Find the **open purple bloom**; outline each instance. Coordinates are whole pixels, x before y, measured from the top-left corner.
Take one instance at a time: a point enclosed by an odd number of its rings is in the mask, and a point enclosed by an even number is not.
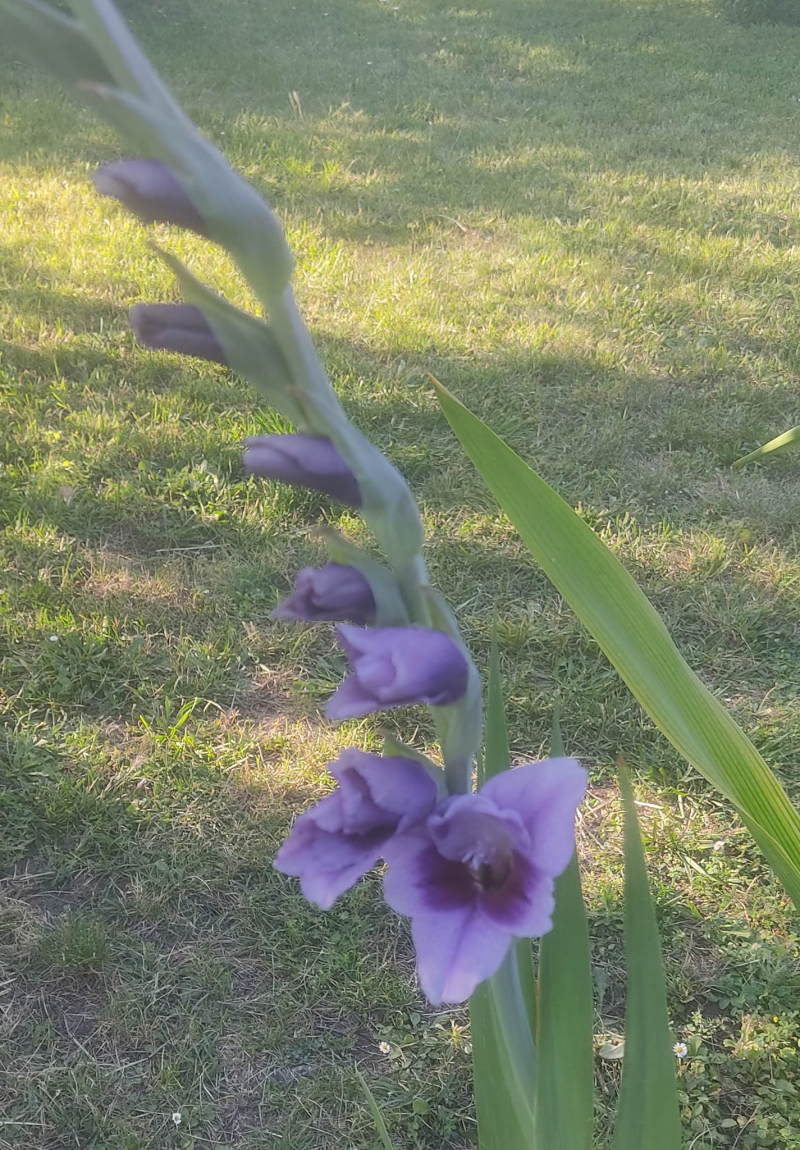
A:
[[[250,474],[320,491],[354,507],[361,507],[362,497],[356,478],[332,442],[326,437],[299,433],[295,434],[258,436],[249,438],[244,458],[245,469]]]
[[[374,711],[422,702],[431,705],[452,704],[465,694],[468,678],[468,663],[454,642],[441,631],[419,627],[389,627],[366,629],[343,625],[335,628],[351,666],[351,673],[328,702],[324,712],[329,718],[340,719],[365,715]]]
[[[385,880],[385,900],[396,912],[410,917],[421,985],[431,1003],[463,1001],[500,966],[514,937],[538,937],[552,927],[554,879],[567,867],[574,850],[574,822],[576,809],[584,794],[587,772],[573,759],[551,759],[501,773],[486,782],[477,794],[450,796],[423,822],[394,837],[383,852],[389,867]]]
[[[203,235],[207,235],[205,222],[178,179],[168,167],[159,161],[150,159],[118,160],[104,165],[93,174],[94,185],[100,194],[114,197],[145,223],[166,222],[186,228]]]
[[[383,757],[347,747],[329,769],[339,784],[338,789],[324,798],[313,808],[299,817],[275,858],[274,865],[279,871],[299,877],[304,896],[325,910],[376,863],[389,840],[398,830],[430,813],[435,807],[437,796],[436,783],[416,760],[399,757]]]
[[[373,594],[367,579],[359,570],[351,566],[330,562],[320,569],[305,567],[298,572],[293,593],[272,612],[274,618],[302,621],[344,620],[355,623],[369,623],[374,617],[376,606]]]
[[[130,309],[130,323],[139,343],[151,349],[171,351],[225,364],[227,360],[223,349],[199,308],[186,304],[138,304]]]

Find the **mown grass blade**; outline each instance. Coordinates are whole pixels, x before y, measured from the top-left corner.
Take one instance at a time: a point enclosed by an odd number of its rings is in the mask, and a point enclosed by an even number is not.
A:
[[[773,773],[724,707],[709,692],[680,655],[663,622],[631,576],[587,524],[505,444],[441,385],[437,385],[440,402],[448,421],[486,483],[551,581],[580,618],[654,722],[685,758],[733,803],[796,905],[800,907],[800,819]]]
[[[796,426],[779,435],[735,462],[732,467],[736,468],[759,459],[773,452],[789,446],[800,440],[800,426]]]
[[[578,1150],[591,1150],[594,1100],[593,1049],[593,985],[588,926],[576,853],[568,868],[556,881],[556,899],[552,930],[541,939],[537,983],[537,1020],[536,1029],[537,1075],[535,1105],[537,1146]],[[555,716],[550,750],[553,756],[563,756],[564,751],[559,722]]]
[[[674,1057],[672,1053],[660,941],[653,904],[651,898],[633,794],[627,772],[620,766],[619,776],[625,811],[625,943],[628,975],[624,1063],[613,1145],[614,1150],[681,1150],[681,1131]]]
[[[389,1135],[383,1116],[366,1080],[356,1067],[355,1072],[358,1081],[365,1096],[367,1104],[384,1148],[384,1150],[395,1150]]]
[[[474,1088],[481,1150],[534,1150],[534,1101],[536,1062],[532,1033],[535,1004],[530,942],[521,939],[511,950],[498,973],[479,986],[470,1001],[473,1050]],[[496,636],[493,642],[487,694],[486,729],[483,758],[479,766],[479,782],[508,768],[510,756],[499,669]]]

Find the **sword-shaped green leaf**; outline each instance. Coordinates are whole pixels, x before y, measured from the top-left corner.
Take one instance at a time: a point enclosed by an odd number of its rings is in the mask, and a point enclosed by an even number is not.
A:
[[[743,457],[736,461],[732,466],[739,467],[747,463],[755,461],[773,452],[789,446],[800,440],[800,426],[796,426],[779,435]]]
[[[682,658],[661,619],[626,569],[584,521],[502,441],[440,385],[436,385],[444,413],[486,483],[551,581],[588,629],[654,722],[685,758],[733,803],[796,905],[800,907],[800,818],[766,763],[720,702],[711,694]]]
[[[474,1085],[481,1150],[535,1150],[534,1131],[534,1096],[536,1081],[536,1059],[532,1033],[535,1005],[530,943],[521,939],[511,949],[498,973],[479,986],[470,1001],[473,1047]],[[479,774],[479,782],[509,768],[510,757],[498,662],[496,638],[493,642],[487,699],[485,747]]]
[[[625,811],[625,942],[628,976],[623,1071],[613,1146],[614,1150],[681,1150],[681,1129],[674,1058],[668,1018],[660,940],[650,892],[632,789],[625,769],[620,767],[619,777]]]
[[[576,852],[566,871],[556,880],[553,929],[541,939],[538,964],[536,1045],[537,1051],[536,1123],[537,1146],[554,1150],[592,1150],[594,1093],[593,1052],[593,987],[588,926]],[[558,716],[554,718],[550,750],[554,757],[565,755]]]

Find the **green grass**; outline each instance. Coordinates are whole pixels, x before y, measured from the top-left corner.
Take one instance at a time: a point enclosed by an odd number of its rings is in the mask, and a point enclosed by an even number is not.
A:
[[[559,704],[568,747],[592,768],[592,792],[581,826],[598,993],[597,1046],[609,1048],[622,1026],[620,815],[612,775],[617,753],[634,767],[665,951],[674,1033],[691,1047],[679,1074],[688,1146],[701,1150],[800,1147],[800,968],[796,919],[741,827],[654,731],[497,513],[445,426],[425,380],[430,370],[480,414],[574,504],[643,583],[692,665],[729,705],[797,799],[796,747],[800,736],[800,481],[795,454],[735,473],[731,462],[797,421],[800,347],[796,150],[800,119],[800,29],[729,26],[702,3],[503,0],[490,8],[353,0],[327,4],[127,2],[123,9],[192,114],[277,207],[298,257],[297,291],[320,348],[352,416],[408,474],[424,508],[430,566],[484,665],[496,614],[515,759],[540,755]],[[321,498],[243,480],[238,447],[244,435],[281,426],[249,388],[223,370],[137,349],[125,321],[132,302],[175,298],[172,282],[135,223],[93,193],[87,172],[118,153],[114,137],[27,67],[5,60],[1,84],[0,459],[0,876],[0,1149],[136,1150],[234,1145],[239,1150],[371,1150],[378,1142],[354,1068],[365,1073],[398,1147],[465,1148],[474,1143],[466,1012],[431,1013],[414,990],[408,932],[383,908],[375,875],[323,916],[269,862],[294,813],[329,786],[324,765],[344,743],[375,744],[378,723],[326,726],[318,708],[342,672],[329,632],[269,622],[298,565],[314,559],[308,528],[337,512]],[[221,252],[166,228],[158,236],[237,302],[251,302]],[[604,1146],[620,1063],[597,1057],[600,1142]],[[389,716],[400,737],[424,747],[432,735],[422,713]]]

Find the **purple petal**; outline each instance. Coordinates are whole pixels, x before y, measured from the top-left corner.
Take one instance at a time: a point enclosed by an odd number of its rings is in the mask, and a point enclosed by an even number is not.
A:
[[[345,893],[380,860],[380,845],[370,854],[364,853],[356,864],[338,870],[316,871],[300,876],[300,886],[304,897],[322,910],[328,910],[341,895]]]
[[[331,719],[344,719],[354,717],[361,717],[371,713],[376,710],[376,705],[373,695],[362,688],[355,675],[350,675],[339,687],[324,708],[324,714]]]
[[[527,850],[530,846],[529,837],[518,814],[511,810],[500,810],[484,793],[453,796],[444,802],[428,822],[431,836],[439,852],[447,858],[464,862],[474,861],[477,865],[496,856],[510,856],[516,849]]]
[[[325,825],[336,826],[336,813],[340,808],[340,795],[335,793],[323,799],[316,807],[298,818],[287,839],[275,857],[274,866],[282,872],[299,877],[304,896],[324,909],[328,909],[336,899],[349,888],[379,860],[384,841],[392,834],[393,827],[377,829],[368,834],[352,835],[323,829]]]
[[[411,917],[436,913],[448,914],[456,910],[467,912],[477,905],[478,890],[468,868],[461,863],[444,858],[436,849],[425,826],[417,826],[404,833],[399,833],[386,843],[383,854],[388,866],[384,879],[384,897],[388,905],[399,914]]]
[[[342,779],[346,772],[356,769],[368,788],[371,799],[382,811],[396,816],[398,820],[404,818],[417,820],[434,810],[437,799],[436,784],[422,765],[413,759],[397,756],[380,756],[359,751],[354,748],[345,748],[337,761],[328,767],[337,780]]]
[[[146,223],[165,222],[187,228],[202,235],[208,235],[205,222],[178,179],[169,168],[159,161],[138,159],[116,161],[102,166],[92,176],[97,191],[102,195],[114,197]]]
[[[138,304],[130,309],[130,323],[138,341],[146,347],[157,350],[165,350],[193,356],[226,365],[227,360],[222,346],[216,338],[200,309],[192,305],[178,304]]]
[[[575,812],[585,793],[587,773],[574,759],[556,758],[518,767],[495,776],[483,785],[480,795],[494,802],[500,809],[517,811],[530,837],[531,845],[526,853],[533,866],[546,875],[557,877],[568,865],[575,848],[574,830]]]
[[[514,854],[510,876],[499,890],[482,891],[479,896],[479,905],[483,913],[495,926],[519,937],[538,937],[551,930],[554,905],[554,879],[538,871],[523,854]]]
[[[366,714],[370,711],[423,702],[433,705],[452,703],[463,696],[467,686],[468,668],[466,660],[453,641],[443,632],[421,627],[389,627],[365,629],[342,625],[335,629],[352,666],[352,674],[330,700],[325,712],[332,719]]]
[[[421,986],[428,1000],[434,1005],[444,1002],[453,1004],[468,1000],[480,983],[494,974],[502,963],[511,943],[511,935],[498,928],[477,910],[418,916],[412,920],[412,935],[417,956],[417,968]]]
[[[303,892],[308,899],[325,909],[374,865],[399,826],[426,816],[436,805],[437,787],[420,763],[400,757],[383,757],[347,748],[330,768],[339,783],[339,788],[297,819],[288,837],[277,853],[274,864],[277,869],[300,878]]]

